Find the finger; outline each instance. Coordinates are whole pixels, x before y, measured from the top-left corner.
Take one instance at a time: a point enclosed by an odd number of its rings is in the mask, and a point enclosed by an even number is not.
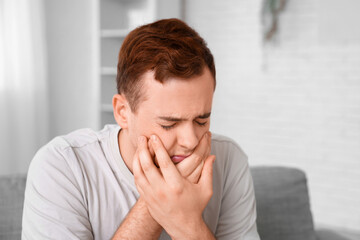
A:
[[[135,184],[137,190],[140,195],[140,198],[138,199],[143,198],[145,201],[145,199],[152,198],[153,194],[152,188],[150,187],[150,183],[148,182],[142,169],[140,163],[140,161],[136,152],[136,157],[134,158],[133,165],[133,170],[134,174]]]
[[[211,144],[212,138],[212,134],[209,130],[208,135],[209,133],[208,138],[208,152],[206,153],[206,157],[210,155],[211,153]]]
[[[145,196],[145,192],[144,192],[142,187],[138,184],[135,182],[135,185],[138,192],[140,196]]]
[[[148,143],[148,147],[151,158],[153,159],[154,163],[158,169],[159,166],[155,157],[155,154],[152,146],[149,140]]]
[[[139,195],[138,202],[142,201],[143,202],[147,205],[147,204],[151,204],[152,201],[154,201],[154,198],[152,194],[149,194],[149,192],[145,187],[145,190],[141,187],[136,184],[136,189],[137,187],[140,197]]]
[[[201,173],[201,176],[198,183],[206,189],[211,189],[212,191],[213,183],[213,164],[215,160],[215,155],[210,155],[205,161],[203,169]]]
[[[133,174],[134,176],[135,184],[139,193],[143,192],[143,189],[147,189],[149,185],[149,183],[146,178],[142,169],[141,168],[139,159],[136,152],[134,157],[133,164]]]
[[[155,157],[155,154],[151,144],[149,140],[147,143],[147,146],[150,154],[152,158]]]
[[[206,158],[210,153],[210,147],[209,143],[211,142],[210,137],[211,139],[209,132],[208,132],[204,134],[199,143],[192,154],[188,157],[178,164],[176,166],[183,177],[187,177],[200,165],[202,161],[206,159]]]
[[[204,163],[204,161],[201,161],[201,162],[197,167],[187,178],[191,183],[196,183],[194,184],[198,183],[201,173],[203,169]]]
[[[208,131],[207,134],[206,140],[207,142],[206,149],[203,155],[203,158],[206,159],[211,153],[211,141],[212,135],[210,131]]]
[[[139,160],[140,161],[140,165],[149,183],[155,185],[153,186],[158,186],[163,180],[160,172],[156,166],[155,165],[148,149],[148,142],[146,138],[147,137],[141,136],[138,139],[138,147],[137,151]]]
[[[179,172],[172,161],[171,160],[169,155],[163,145],[161,141],[157,136],[153,135],[150,137],[150,141],[155,153],[156,158],[163,176],[166,182],[170,183],[174,183],[178,182],[182,178]]]

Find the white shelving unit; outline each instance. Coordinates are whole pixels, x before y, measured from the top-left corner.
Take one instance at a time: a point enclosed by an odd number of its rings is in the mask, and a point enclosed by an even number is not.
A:
[[[127,34],[133,29],[138,26],[147,23],[152,22],[158,19],[174,17],[178,18],[182,18],[183,0],[100,0],[100,57],[100,86],[101,90],[100,115],[100,128],[104,125],[110,123],[116,123],[113,117],[112,100],[112,96],[117,92],[116,87],[117,61],[118,54],[122,43]]]

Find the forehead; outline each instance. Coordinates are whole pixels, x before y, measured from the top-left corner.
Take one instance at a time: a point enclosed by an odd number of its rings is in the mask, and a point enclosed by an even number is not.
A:
[[[181,117],[185,117],[185,115],[202,114],[212,111],[211,110],[214,88],[214,80],[209,70],[205,68],[202,74],[188,79],[171,78],[162,83],[154,79],[154,74],[150,70],[143,75],[143,80],[142,91],[144,95],[144,99],[139,106],[139,111],[152,111],[152,113],[160,115],[165,115]]]

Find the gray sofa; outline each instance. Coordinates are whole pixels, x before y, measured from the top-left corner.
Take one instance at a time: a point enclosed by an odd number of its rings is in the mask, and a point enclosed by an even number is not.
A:
[[[315,232],[309,205],[309,199],[305,175],[302,171],[293,168],[275,167],[253,167],[251,170],[254,181],[255,193],[257,201],[258,223],[258,230],[262,240],[345,240],[347,239],[333,232],[325,230]],[[26,177],[21,175],[15,176],[0,177],[0,240],[17,240],[21,238],[21,229],[22,209],[24,197],[24,192],[26,181]]]
[[[0,240],[17,240],[21,239],[21,226],[22,212],[24,197],[24,193],[26,181],[26,176],[22,175],[14,175],[12,176],[1,176],[0,179]]]
[[[311,214],[307,184],[307,180],[304,172],[296,168],[276,167],[252,167],[251,172],[253,177],[257,206],[257,224],[259,234],[262,240],[344,240],[348,239],[330,230],[323,229],[315,231]]]

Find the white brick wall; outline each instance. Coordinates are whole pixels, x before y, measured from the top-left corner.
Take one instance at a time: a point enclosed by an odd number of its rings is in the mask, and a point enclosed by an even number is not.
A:
[[[218,83],[215,98],[212,127],[213,131],[231,136],[241,144],[249,156],[251,165],[280,165],[300,167],[307,173],[313,214],[316,226],[324,225],[351,230],[360,231],[360,41],[349,41],[349,34],[330,32],[325,20],[334,18],[326,8],[326,0],[317,0],[289,1],[286,9],[281,16],[279,33],[274,43],[263,45],[261,39],[260,0],[229,0],[225,1],[211,0],[186,1],[186,21],[197,30],[207,41],[215,56]],[[360,36],[357,24],[360,20],[359,14],[356,22],[350,22],[346,27],[355,32],[353,36]],[[346,11],[339,12],[345,17]],[[342,42],[342,36],[348,37]]]

